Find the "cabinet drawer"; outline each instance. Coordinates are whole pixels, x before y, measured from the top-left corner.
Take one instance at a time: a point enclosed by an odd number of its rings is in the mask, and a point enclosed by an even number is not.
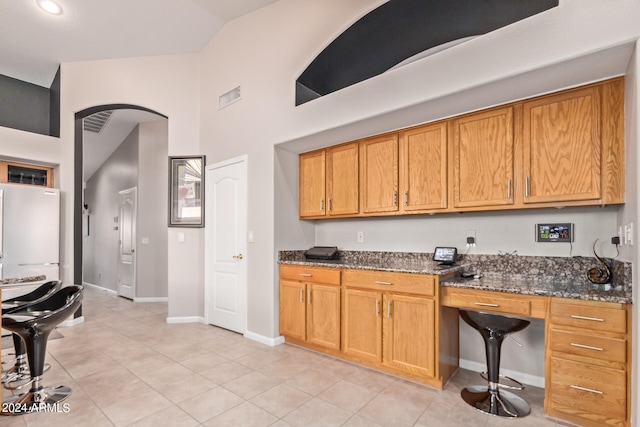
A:
[[[378,271],[346,270],[343,274],[343,284],[348,286],[379,290],[383,291],[400,292],[432,296],[435,295],[435,284],[436,280],[434,276],[429,275],[405,273],[399,273]]]
[[[312,267],[292,265],[280,265],[280,278],[283,279],[314,282],[318,283],[340,285],[340,270],[336,269],[327,269]]]
[[[605,420],[621,420],[617,423],[613,422],[606,422],[607,425],[622,424],[626,416],[626,376],[625,371],[600,367],[588,364],[568,361],[557,358],[551,358],[551,390],[550,395],[551,399],[550,406],[554,409],[580,417],[605,423]]]
[[[609,338],[551,329],[550,338],[550,347],[552,351],[565,353],[577,356],[586,357],[611,362],[626,363],[626,340],[622,339]]]
[[[449,305],[460,308],[472,309],[481,311],[498,312],[526,316],[531,316],[531,302],[527,297],[520,298],[516,298],[506,295],[502,296],[498,295],[494,292],[491,294],[475,291],[461,290],[455,289],[450,292],[448,300]]]
[[[551,304],[551,323],[554,325],[562,325],[576,327],[596,331],[604,331],[618,333],[626,333],[626,311],[621,309],[604,306],[607,303],[593,304],[564,303],[553,300]]]

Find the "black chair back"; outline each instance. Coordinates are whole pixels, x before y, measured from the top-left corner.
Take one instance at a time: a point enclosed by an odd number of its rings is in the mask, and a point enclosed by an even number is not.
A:
[[[24,306],[29,304],[38,302],[46,299],[60,289],[62,284],[59,280],[50,281],[43,284],[31,292],[23,295],[2,301],[2,314],[19,309]]]

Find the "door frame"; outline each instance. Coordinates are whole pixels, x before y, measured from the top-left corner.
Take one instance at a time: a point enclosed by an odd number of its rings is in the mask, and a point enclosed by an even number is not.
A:
[[[137,254],[135,251],[137,244],[137,186],[135,186],[130,188],[122,190],[118,192],[118,219],[119,234],[118,257],[118,265],[116,289],[117,296],[121,296],[120,289],[121,266],[123,227],[122,208],[121,197],[127,193],[133,193],[134,204],[132,234],[133,234],[134,250],[131,255],[133,267],[132,276],[132,291],[133,295],[131,299],[135,302],[137,283]]]
[[[213,187],[210,181],[213,170],[239,163],[244,163],[244,174],[243,178],[245,182],[247,191],[244,212],[240,213],[241,217],[239,221],[245,224],[245,230],[248,230],[248,154],[239,156],[222,161],[216,163],[205,167],[205,237],[205,251],[204,304],[204,318],[207,325],[211,324],[209,312],[210,282],[213,276],[213,266],[206,261],[211,253],[210,244],[215,238],[213,235],[213,226],[214,222],[211,217],[215,211],[208,193]],[[246,279],[245,284],[245,303],[244,335],[248,330],[248,288]],[[247,278],[248,266],[250,257],[246,256],[245,261],[241,265],[245,279]],[[245,246],[247,242],[246,237],[244,236]],[[248,249],[245,253],[247,256]]]

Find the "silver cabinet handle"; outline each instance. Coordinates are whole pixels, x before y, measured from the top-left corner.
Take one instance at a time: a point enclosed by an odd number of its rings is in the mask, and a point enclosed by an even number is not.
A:
[[[387,317],[390,318],[391,308],[391,302],[389,299],[387,302]]]
[[[308,289],[307,292],[307,304],[310,305],[311,303],[311,289]]]
[[[379,317],[379,301],[380,300],[376,299],[376,317]]]
[[[584,345],[577,343],[570,343],[570,345],[575,347],[592,350],[599,351],[603,351],[603,348],[596,347],[592,346]]]
[[[593,321],[604,322],[604,319],[600,318],[591,317],[587,317],[578,315],[571,315],[570,317],[575,319]]]
[[[324,211],[324,199],[321,199],[320,202],[320,210],[323,211]]]
[[[525,197],[529,197],[529,178],[527,175],[525,178]]]
[[[300,273],[299,275],[303,277],[312,277],[312,274],[308,273]]]
[[[507,199],[511,199],[511,180],[509,177],[508,182],[508,186]]]
[[[393,205],[397,207],[398,201],[397,199],[398,195],[397,191],[394,191],[393,196]]]
[[[300,288],[299,293],[299,300],[301,304],[303,301],[303,290],[304,289]]]
[[[330,213],[331,209],[331,198],[328,198],[328,204],[327,209]]]
[[[490,303],[474,302],[475,305],[489,307],[499,307],[499,305],[498,304]]]
[[[379,281],[375,281],[374,283],[380,285],[392,285],[392,283],[390,282]]]
[[[603,392],[598,390],[592,389],[587,388],[576,385],[571,385],[570,387],[574,389],[575,389],[601,395],[604,394]]]
[[[404,205],[405,207],[408,203],[408,190],[405,190],[404,195]]]

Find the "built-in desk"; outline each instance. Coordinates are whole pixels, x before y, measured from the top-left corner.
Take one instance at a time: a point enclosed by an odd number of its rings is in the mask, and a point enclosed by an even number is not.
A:
[[[545,320],[545,414],[587,426],[628,426],[631,412],[631,312],[630,297],[622,288],[616,289],[609,286],[586,284],[511,275],[490,275],[485,279],[465,279],[455,277],[441,281],[440,303],[444,307],[476,310]],[[450,333],[457,333],[457,326],[451,325]],[[570,298],[573,291],[578,298]]]

